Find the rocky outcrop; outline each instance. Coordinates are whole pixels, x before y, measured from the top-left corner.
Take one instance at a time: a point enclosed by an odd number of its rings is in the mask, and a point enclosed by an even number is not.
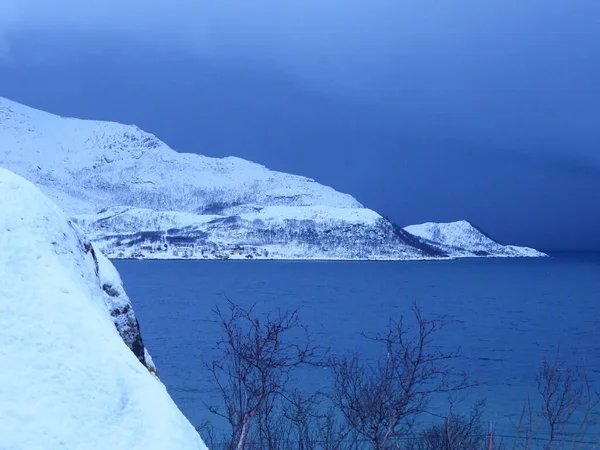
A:
[[[131,302],[124,289],[122,281],[116,269],[102,253],[96,251],[92,243],[81,236],[83,251],[91,257],[93,261],[98,282],[103,292],[104,301],[114,322],[116,328],[124,342],[139,360],[151,373],[158,375],[157,370],[143,342],[139,324],[134,312]],[[80,233],[69,219],[68,226],[76,233]]]
[[[104,294],[104,300],[116,327],[121,337],[140,362],[154,374],[157,375],[158,373],[148,352],[144,345],[140,329],[139,323],[135,315],[133,307],[129,298],[123,287],[122,282],[118,273],[114,267],[102,253],[96,253],[99,267],[99,283]]]

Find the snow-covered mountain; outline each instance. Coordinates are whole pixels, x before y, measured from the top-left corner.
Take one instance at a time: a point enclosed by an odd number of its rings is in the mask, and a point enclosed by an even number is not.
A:
[[[427,223],[405,227],[405,231],[423,239],[429,245],[436,247],[442,252],[457,257],[479,257],[483,256],[506,257],[544,257],[548,255],[531,248],[503,245],[492,239],[468,221],[463,220],[449,223]]]
[[[163,384],[152,373],[155,369],[141,339],[138,324],[116,269],[85,240],[62,211],[29,182],[6,170],[0,168],[0,276],[0,361],[0,447],[8,449],[76,448],[95,449],[207,449],[201,439],[170,398]]]
[[[154,136],[135,127],[116,123],[65,118],[31,108],[0,97],[0,164],[33,182],[68,213],[105,255],[113,258],[134,257],[157,258],[230,258],[337,259],[424,259],[459,256],[478,253],[416,237],[361,204],[354,198],[304,177],[273,171],[254,163],[237,158],[211,158],[195,154],[177,153]],[[517,251],[518,256],[531,256]]]
[[[104,253],[112,257],[144,256],[149,257],[249,257],[344,259],[418,259],[438,256],[436,250],[427,247],[415,248],[410,243],[411,238],[377,213],[364,207],[352,197],[304,177],[272,171],[262,166],[237,158],[211,158],[195,154],[177,153],[155,137],[135,127],[115,123],[64,118],[0,98],[0,164],[30,180],[74,217]]]

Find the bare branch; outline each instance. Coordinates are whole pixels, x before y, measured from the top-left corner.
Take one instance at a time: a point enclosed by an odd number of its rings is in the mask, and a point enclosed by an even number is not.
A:
[[[311,343],[311,337],[306,328],[300,324],[298,310],[277,311],[261,316],[254,313],[254,306],[247,309],[235,304],[225,296],[227,307],[223,309],[217,305],[213,310],[223,330],[223,337],[217,341],[216,346],[222,357],[211,364],[206,364],[210,372],[213,385],[220,393],[225,407],[224,412],[215,407],[209,407],[209,412],[227,419],[232,429],[232,442],[235,442],[238,449],[243,449],[254,423],[258,421],[256,431],[262,442],[274,441],[273,428],[266,424],[279,398],[285,395],[292,371],[302,365],[315,365],[322,364],[324,359],[318,356],[319,348]]]
[[[456,392],[475,386],[465,373],[454,370],[452,363],[461,357],[459,351],[445,352],[435,345],[433,339],[446,323],[446,318],[430,319],[424,318],[420,307],[413,303],[412,309],[417,328],[412,333],[404,325],[403,319],[391,321],[385,333],[365,337],[384,346],[387,356],[383,361],[371,362],[363,362],[357,354],[343,358],[333,359],[331,363],[334,373],[334,390],[332,401],[343,416],[349,427],[358,433],[376,449],[385,448],[391,442],[411,430],[417,417],[427,411],[431,395]]]

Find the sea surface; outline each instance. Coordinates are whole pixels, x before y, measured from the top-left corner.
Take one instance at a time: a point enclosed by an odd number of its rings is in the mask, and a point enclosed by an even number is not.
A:
[[[122,277],[140,323],[144,340],[156,363],[162,380],[178,406],[194,425],[211,418],[206,405],[219,405],[219,396],[209,382],[209,373],[204,365],[219,358],[214,349],[221,332],[212,309],[225,304],[224,295],[236,303],[249,306],[255,304],[259,313],[279,308],[299,308],[301,320],[313,334],[318,344],[329,347],[334,355],[356,350],[368,358],[381,356],[378,350],[360,334],[384,331],[390,318],[397,319],[404,315],[410,324],[411,302],[419,302],[426,317],[447,316],[454,320],[438,337],[437,343],[448,351],[460,347],[463,355],[458,368],[469,372],[481,385],[465,394],[464,404],[486,399],[486,420],[490,420],[499,434],[514,432],[511,420],[516,420],[528,395],[537,396],[536,372],[543,359],[554,360],[558,351],[562,360],[569,366],[585,366],[592,388],[600,391],[600,254],[558,254],[546,259],[470,259],[450,261],[390,262],[164,261],[114,261]],[[301,379],[302,386],[308,390],[327,387],[328,377],[313,370]]]

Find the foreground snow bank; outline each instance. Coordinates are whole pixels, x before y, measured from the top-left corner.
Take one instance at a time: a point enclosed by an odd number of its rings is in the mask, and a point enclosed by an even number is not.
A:
[[[93,247],[83,240],[77,230],[59,209],[30,183],[0,167],[0,368],[0,448],[5,449],[151,449],[205,449],[203,442],[172,401],[161,382],[140,363],[152,364],[146,352],[137,356],[130,350],[137,345],[132,341],[125,344],[121,335],[135,337],[140,332],[115,269],[105,258],[94,256]]]

